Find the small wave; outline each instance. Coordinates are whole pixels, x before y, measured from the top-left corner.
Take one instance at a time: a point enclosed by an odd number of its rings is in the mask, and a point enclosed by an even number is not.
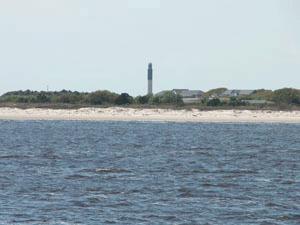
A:
[[[93,204],[97,203],[102,202],[105,200],[101,198],[91,197],[93,198],[88,198],[89,203],[93,203]]]
[[[300,214],[291,214],[287,215],[281,216],[280,215],[279,220],[294,220],[299,221],[300,219]]]
[[[116,169],[95,169],[94,172],[104,172],[109,173],[118,172],[118,170]]]
[[[178,218],[175,216],[169,216],[165,219],[168,220],[176,220]]]
[[[15,158],[32,158],[35,156],[27,155],[3,155],[5,156],[0,156],[0,159],[4,159]]]
[[[203,183],[205,184],[201,184],[201,186],[208,187],[212,186],[214,185],[207,183]]]
[[[147,215],[143,216],[143,218],[160,218],[162,216],[158,215]]]
[[[115,221],[111,221],[107,220],[103,222],[106,224],[116,224],[116,222]]]
[[[100,168],[98,169],[88,169],[83,171],[87,172],[102,173],[117,173],[126,172],[124,173],[128,172],[126,173],[131,172],[126,170],[121,169],[109,168]]]
[[[80,174],[72,174],[74,175],[67,176],[66,179],[70,179],[79,178],[87,178],[87,176],[84,176]]]
[[[178,191],[182,193],[176,197],[193,197],[193,196],[190,191],[190,190],[187,189],[183,187],[184,188],[180,188]]]
[[[50,193],[54,193],[61,192],[65,190],[65,187],[59,187],[61,188],[51,189],[49,191]]]
[[[87,188],[86,191],[91,192],[99,192],[103,190],[100,188]]]
[[[295,182],[291,180],[287,180],[287,181],[282,182],[282,184],[289,185],[289,184],[293,184]]]
[[[271,203],[268,203],[264,206],[269,207],[276,207],[287,208],[287,207],[282,205],[270,202]]]
[[[82,201],[71,201],[75,206],[85,208],[89,207],[89,205]]]
[[[226,173],[241,174],[257,174],[258,172],[254,170],[249,170],[242,169],[238,170],[220,170],[212,171],[212,173],[223,173],[221,174]]]
[[[15,224],[26,223],[26,224],[31,223],[36,224],[47,223],[50,221],[46,219],[41,220],[29,219],[27,220],[13,220],[8,223],[12,223]]]
[[[58,157],[54,155],[44,154],[43,157],[46,158],[51,159],[55,159]]]
[[[190,193],[184,193],[177,196],[178,197],[184,198],[191,197],[195,197]]]

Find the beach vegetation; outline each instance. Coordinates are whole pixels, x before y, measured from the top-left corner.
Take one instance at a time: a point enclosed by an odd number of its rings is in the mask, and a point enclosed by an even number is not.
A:
[[[84,96],[76,93],[63,93],[57,96],[53,99],[53,102],[60,103],[77,104],[82,102],[84,98]]]
[[[208,106],[218,106],[222,105],[222,103],[220,99],[218,98],[214,98],[212,99],[207,101],[206,104]]]
[[[160,104],[160,97],[156,95],[157,96],[152,96],[148,101],[148,103],[153,105],[154,104],[155,105]]]
[[[277,103],[297,104],[300,104],[300,90],[289,88],[285,88],[281,89],[274,91],[274,94],[272,100]]]
[[[132,104],[134,100],[133,97],[132,97],[127,93],[123,93],[119,96],[118,96],[114,102],[117,105],[119,105]]]
[[[227,88],[219,88],[211,90],[192,104],[183,102],[182,96],[171,91],[166,91],[157,95],[148,94],[143,96],[138,96],[134,98],[127,93],[122,93],[121,95],[105,90],[100,90],[92,92],[91,93],[66,90],[45,92],[46,91],[39,91],[23,90],[7,92],[0,97],[0,102],[3,106],[3,103],[36,104],[48,105],[55,104],[65,104],[74,105],[69,107],[75,107],[75,105],[85,105],[101,105],[105,106],[118,105],[126,105],[130,104],[139,105],[143,105],[143,107],[162,107],[166,106],[187,107],[214,107],[225,108],[251,106],[263,108],[268,107],[288,110],[289,109],[300,106],[300,90],[291,88],[284,88],[276,90],[275,91],[262,89],[258,90],[257,93],[245,96],[235,96],[230,98],[222,97],[220,94]],[[276,104],[266,103],[258,105],[258,103],[253,103],[247,100],[265,100]]]
[[[180,106],[184,105],[182,97],[180,94],[175,94],[174,92],[170,91],[165,91],[163,94],[159,95],[152,96],[149,100],[149,104],[155,104],[159,105],[163,104],[168,105],[175,105]]]
[[[209,100],[209,98],[207,97],[203,97],[201,98],[197,101],[201,104],[206,105]]]
[[[160,103],[170,104],[171,103],[176,102],[178,97],[177,96],[176,94],[171,91],[167,91],[161,95],[159,99],[160,99]]]
[[[222,87],[220,88],[218,88],[212,89],[202,94],[201,96],[202,100],[204,98],[210,98],[208,97],[213,96],[217,97],[221,95],[223,93],[229,89]]]
[[[153,99],[153,95],[152,94],[148,94],[143,96],[138,96],[135,98],[135,102],[138,104],[148,104],[151,102],[149,102],[152,97]]]
[[[240,99],[236,97],[231,97],[228,103],[226,103],[230,106],[234,106],[232,107],[239,106],[245,106],[246,104],[246,102],[241,100],[242,99]]]
[[[247,95],[247,96],[243,98],[245,99],[252,100],[264,100],[271,101],[273,100],[274,92],[271,90],[259,89],[261,90],[258,90],[256,94]]]
[[[40,92],[36,97],[36,101],[39,103],[43,103],[50,102],[51,100],[51,99],[48,93],[44,92]]]
[[[86,100],[85,98],[86,103],[94,105],[109,104],[114,104],[115,100],[118,98],[118,94],[110,92],[106,90],[102,91],[96,91],[91,93],[87,95]]]

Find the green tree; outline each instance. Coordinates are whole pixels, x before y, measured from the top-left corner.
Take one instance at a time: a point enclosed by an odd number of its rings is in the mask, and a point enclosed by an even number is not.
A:
[[[265,100],[272,101],[273,97],[274,94],[272,90],[267,90],[261,89],[259,90],[258,90],[256,94],[252,94],[247,96],[249,99],[258,100]]]
[[[215,88],[217,89],[212,89],[208,91],[201,96],[203,98],[207,98],[212,95],[219,96],[223,93],[229,89],[225,88]]]
[[[87,102],[94,105],[101,104],[113,104],[114,102],[118,97],[118,95],[114,93],[107,91],[97,91],[90,93],[87,97]]]
[[[166,104],[183,104],[182,96],[180,94],[176,94],[171,91],[167,91],[165,92],[161,95],[159,97],[159,103]]]
[[[273,99],[271,99],[275,102],[279,103],[283,103],[292,104],[290,103],[296,104],[300,104],[300,91],[296,89],[288,88],[284,88],[282,89],[281,89],[274,91]]]
[[[22,96],[18,96],[16,99],[16,102],[24,103],[28,102],[29,99],[26,97]]]
[[[36,101],[40,103],[44,103],[49,102],[51,101],[50,97],[44,92],[40,92],[40,94],[39,92],[36,98]]]
[[[117,105],[131,104],[133,103],[133,99],[130,95],[126,93],[122,93],[115,101],[114,103]]]
[[[228,105],[233,106],[245,106],[246,105],[245,101],[243,101],[240,99],[236,97],[231,97],[228,103]]]
[[[206,102],[206,105],[209,106],[220,106],[221,104],[221,102],[219,98],[214,98]]]
[[[159,104],[160,102],[160,100],[159,96],[155,95],[157,96],[153,96],[149,99],[148,103],[149,101],[149,104]]]
[[[83,96],[79,94],[75,93],[63,93],[59,95],[54,99],[54,102],[64,103],[68,103],[73,104],[81,102],[83,98]]]
[[[141,96],[137,96],[136,99],[135,99],[138,104],[148,104],[150,99],[154,96],[151,94],[146,94],[148,95]]]

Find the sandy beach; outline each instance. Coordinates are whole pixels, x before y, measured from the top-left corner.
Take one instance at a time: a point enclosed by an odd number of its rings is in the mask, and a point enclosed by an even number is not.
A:
[[[156,121],[176,121],[215,122],[271,122],[278,123],[276,122],[289,123],[300,123],[300,111],[283,111],[239,110],[224,110],[200,111],[196,109],[188,110],[156,109],[140,109],[116,107],[106,108],[92,108],[70,109],[38,109],[40,108],[24,109],[12,108],[6,107],[8,108],[0,108],[0,119],[27,120],[117,120]]]

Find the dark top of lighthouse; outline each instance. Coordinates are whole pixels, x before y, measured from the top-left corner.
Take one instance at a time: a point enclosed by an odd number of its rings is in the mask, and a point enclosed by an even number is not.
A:
[[[152,80],[152,76],[153,72],[152,67],[152,63],[149,63],[148,66],[148,80]]]

